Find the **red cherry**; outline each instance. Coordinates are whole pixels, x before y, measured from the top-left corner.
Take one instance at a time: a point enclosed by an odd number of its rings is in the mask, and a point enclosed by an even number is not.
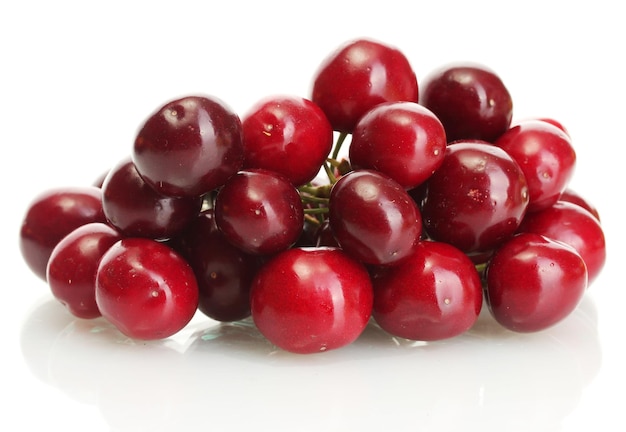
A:
[[[572,203],[578,205],[589,212],[600,221],[600,217],[598,209],[592,204],[586,198],[582,196],[577,192],[569,188],[568,187],[560,196],[558,201],[564,201]]]
[[[261,168],[277,172],[285,176],[297,187],[314,179],[331,150],[333,142],[333,130],[323,111],[314,103],[304,98],[289,96],[277,96],[258,101],[242,119],[243,135],[245,152],[244,168]]]
[[[243,159],[243,149],[241,123],[239,117],[222,101],[213,97],[189,96],[169,102],[150,115],[138,132],[133,148],[132,159],[139,173],[150,186],[164,195],[175,196],[199,196],[217,188],[242,167]]]
[[[502,325],[511,330],[521,332],[532,332],[545,329],[559,322],[569,315],[577,306],[587,287],[587,271],[584,261],[573,248],[565,244],[534,233],[523,233],[515,236],[497,250],[488,266],[486,276],[487,280],[486,301],[493,316]]]
[[[606,242],[602,227],[597,219],[590,212],[575,204],[563,201],[559,201],[552,206],[544,210],[527,214],[519,227],[519,232],[529,232],[539,234],[554,240],[560,241],[573,247],[580,255],[587,266],[589,285],[595,280],[604,266],[606,259]]]
[[[279,254],[264,265],[253,281],[251,292],[251,306],[253,319],[260,332],[271,342],[282,349],[296,353],[312,353],[340,348],[351,343],[358,338],[366,326],[371,314],[373,298],[372,288],[368,273],[364,266],[351,258],[339,249],[331,248],[293,248]]]
[[[96,222],[80,226],[62,239],[53,250],[47,265],[47,280],[52,293],[74,316],[87,319],[94,318],[101,316],[95,300],[95,287],[96,273],[100,259],[108,249],[122,237],[115,229],[106,224]]]
[[[489,251],[508,239],[515,233],[525,213],[529,198],[525,178],[519,166],[505,151],[486,142],[474,141],[459,141],[448,145],[443,164],[428,180],[422,206],[422,215],[427,233],[434,240],[450,243],[466,253],[479,254]]]
[[[403,53],[396,48],[376,41],[360,39],[346,43],[328,56],[322,63],[314,75],[312,93],[312,101],[321,107],[336,131],[350,133],[361,116],[378,104],[391,101],[405,101],[418,102],[418,86],[416,77],[408,60]]]
[[[46,271],[49,258],[55,246],[68,234],[80,226],[93,222],[107,223],[102,208],[102,191],[96,187],[70,187],[50,189],[38,195],[29,205],[21,226],[19,241],[21,253],[29,268],[41,279],[46,280]]]
[[[355,170],[340,178],[332,187],[329,204],[329,223],[333,234],[341,248],[353,257],[367,264],[382,265],[391,265],[399,262],[411,254],[415,244],[422,234],[421,216],[416,204],[406,191],[394,180],[379,172],[371,170]]]
[[[374,291],[373,317],[382,328],[393,335],[414,340],[431,341],[454,337],[468,330],[476,322],[482,306],[483,297],[481,279],[472,261],[461,251],[445,243],[426,241],[420,241],[416,247],[415,253],[398,265],[385,269],[373,279]]]
[[[96,275],[96,302],[103,316],[128,337],[136,339],[149,340],[166,338],[173,335],[185,327],[196,312],[198,304],[198,288],[194,274],[188,263],[172,249],[164,244],[151,239],[141,238],[125,238],[114,244],[102,257]]]
[[[495,145],[505,150],[520,165],[528,184],[530,199],[528,207],[529,212],[545,209],[555,203],[565,189],[573,173],[576,160],[576,155],[568,135],[556,126],[544,121],[536,120],[523,122],[511,128],[495,141]]]
[[[442,67],[430,73],[421,83],[420,104],[431,110],[442,122],[449,142],[460,140],[476,139],[492,142],[508,129],[511,123],[513,106],[510,94],[500,78],[495,72],[482,65],[476,64],[450,64]]]
[[[447,142],[443,126],[437,117],[429,110],[413,102],[388,102],[377,106],[365,114],[355,126],[349,150],[349,158],[353,169],[373,169],[386,174],[407,189],[416,187],[425,181],[442,164]]]
[[[201,197],[173,197],[160,194],[146,183],[138,173],[135,166],[129,157],[122,160],[108,172],[102,187],[102,204],[105,215],[110,224],[115,227],[126,237],[145,237],[155,239],[167,239],[182,231],[189,222],[194,219],[201,209],[202,201]]]

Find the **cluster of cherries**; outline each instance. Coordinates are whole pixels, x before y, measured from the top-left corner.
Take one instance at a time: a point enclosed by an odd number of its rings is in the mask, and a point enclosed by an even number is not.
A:
[[[186,326],[198,310],[214,320],[226,322],[251,318],[261,333],[276,346],[295,353],[311,353],[339,348],[355,341],[371,320],[392,336],[429,342],[456,336],[472,328],[485,302],[496,322],[513,331],[534,332],[553,326],[573,311],[605,263],[605,241],[597,210],[567,187],[577,159],[567,130],[555,119],[539,118],[512,123],[513,100],[500,78],[492,70],[477,64],[451,64],[434,71],[419,84],[406,56],[394,46],[361,38],[344,44],[328,56],[315,73],[310,98],[280,94],[258,102],[241,118],[215,96],[193,95],[168,102],[150,115],[140,127],[130,154],[94,185],[50,190],[37,197],[26,211],[19,243],[26,262],[49,286],[54,296],[78,318],[104,317],[128,337],[145,340],[167,338]]]

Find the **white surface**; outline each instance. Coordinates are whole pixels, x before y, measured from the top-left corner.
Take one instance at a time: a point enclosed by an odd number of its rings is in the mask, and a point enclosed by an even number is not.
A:
[[[58,1],[3,2],[0,8],[1,73],[0,124],[2,141],[3,231],[1,326],[4,338],[0,383],[0,430],[119,431],[230,430],[331,431],[373,430],[476,431],[624,431],[624,302],[622,204],[623,175],[624,117],[623,43],[626,37],[616,2],[602,1],[583,3],[531,1],[517,2],[421,2],[414,8],[389,0],[380,2],[329,2],[325,4],[285,2],[107,2],[103,3]],[[373,37],[402,48],[420,77],[446,61],[477,60],[497,70],[513,94],[516,117],[552,116],[569,128],[580,159],[572,186],[599,207],[608,243],[608,263],[576,312],[562,324],[539,334],[519,335],[501,330],[485,315],[470,333],[455,339],[430,345],[401,343],[371,328],[351,347],[314,356],[298,356],[275,351],[249,326],[218,326],[201,317],[170,341],[132,344],[100,320],[89,322],[72,319],[50,296],[44,283],[28,272],[17,247],[18,227],[27,204],[34,195],[49,186],[87,184],[128,153],[138,124],[158,105],[178,95],[202,92],[220,97],[241,114],[258,99],[272,93],[308,94],[311,76],[322,58],[344,40],[362,36]]]

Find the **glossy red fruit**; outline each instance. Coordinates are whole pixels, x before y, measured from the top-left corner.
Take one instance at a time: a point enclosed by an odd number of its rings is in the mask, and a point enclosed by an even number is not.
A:
[[[407,189],[415,188],[426,180],[443,162],[447,142],[444,128],[438,118],[428,109],[413,102],[387,102],[379,105],[369,111],[359,120],[354,129],[349,149],[349,158],[353,169],[373,169],[386,174]]]
[[[214,97],[206,96],[188,96],[167,103],[151,114],[140,128],[135,140],[132,153],[132,158],[140,174],[149,185],[164,195],[177,196],[198,196],[216,189],[241,168],[243,163],[243,147],[241,122],[238,116],[222,101]]]
[[[22,255],[26,263],[33,272],[43,280],[46,280],[46,271],[49,258],[54,248],[61,239],[78,227],[93,222],[106,222],[102,207],[102,192],[98,187],[82,187],[54,188],[41,193],[32,200],[23,219],[20,231],[19,244]]]
[[[421,83],[420,104],[431,110],[442,121],[449,142],[459,140],[476,139],[492,142],[508,129],[511,123],[513,108],[512,98],[508,90],[500,78],[495,72],[480,64],[459,64],[445,65],[431,72]]]
[[[371,315],[373,296],[372,288],[368,273],[364,266],[336,248],[293,248],[279,254],[264,265],[255,278],[251,290],[252,317],[259,330],[270,342],[287,351],[304,354],[320,352],[339,348],[349,344],[356,340],[366,326]]]
[[[418,86],[415,74],[406,56],[395,47],[372,40],[359,39],[345,43],[323,60],[313,78],[312,101],[321,107],[336,131],[350,133],[361,116],[378,104],[391,101],[405,101],[418,102]]]
[[[486,142],[474,141],[460,141],[448,145],[443,165],[428,179],[422,206],[422,215],[426,231],[432,239],[449,243],[469,254],[481,254],[489,251],[508,239],[515,233],[525,214],[529,198],[525,178],[519,166],[505,151]]]
[[[173,241],[173,247],[183,255],[194,271],[199,289],[199,302],[198,309],[207,316],[215,320],[225,322],[240,320],[246,318],[250,315],[250,287],[253,277],[260,266],[259,259],[242,251],[228,242],[216,225],[213,210],[205,210],[187,228],[187,229]]]
[[[138,173],[135,166],[129,157],[122,160],[108,172],[102,187],[102,204],[105,215],[110,224],[115,227],[126,237],[143,237],[162,240],[167,239],[179,233],[200,211],[203,200],[199,197],[173,197],[160,194],[146,183]]]
[[[245,153],[244,160],[244,168],[260,168],[277,172],[285,176],[296,186],[303,185],[315,178],[331,150],[333,143],[333,130],[323,111],[318,106],[308,99],[286,95],[267,98],[256,103],[242,119],[243,137]]]
[[[286,249],[296,242],[302,233],[304,221],[303,207],[298,191],[288,179],[275,172],[259,169],[249,169],[241,171],[231,178],[219,191],[215,200],[215,218],[217,225],[227,239],[238,248],[255,255],[269,255]]]
[[[80,226],[62,239],[54,248],[48,262],[47,271],[47,280],[53,296],[58,300],[68,309],[70,313],[79,318],[89,319],[101,316],[95,298],[96,273],[100,259],[111,246],[122,238],[116,230],[107,224],[96,222]]]
[[[606,258],[606,241],[602,227],[597,219],[590,212],[575,204],[563,201],[559,201],[548,209],[527,214],[519,227],[519,231],[534,233],[565,243],[573,247],[580,255],[587,266],[589,285],[597,278],[605,264]]]
[[[565,244],[534,233],[522,233],[514,237],[497,250],[488,266],[486,276],[487,283],[486,300],[491,313],[500,324],[511,330],[519,332],[531,332],[543,330],[556,324],[565,318],[576,308],[584,293],[587,286],[587,271],[584,261],[573,248]]]
[[[96,302],[103,316],[124,334],[132,339],[149,340],[162,339],[173,335],[184,328],[195,314],[198,304],[198,288],[194,274],[188,263],[171,248],[160,242],[144,238],[125,238],[114,244],[102,257],[96,275]]]
[[[569,136],[558,127],[544,121],[537,120],[523,122],[511,128],[495,141],[495,145],[505,150],[520,165],[528,184],[530,200],[528,207],[529,212],[545,209],[555,203],[567,186],[569,181],[573,174],[576,161],[576,155]]]
[[[373,279],[374,291],[373,317],[381,328],[395,336],[414,340],[431,341],[453,337],[461,334],[470,329],[476,321],[481,310],[483,299],[481,279],[472,261],[461,251],[446,243],[427,241],[421,241],[416,247],[415,253],[400,264],[386,269]]]
[[[578,205],[584,209],[588,211],[600,222],[600,215],[598,210],[589,200],[582,196],[577,192],[569,188],[568,188],[559,196],[559,201],[564,201],[572,203]]]
[[[367,264],[382,265],[391,265],[399,262],[411,254],[422,233],[422,223],[421,216],[416,204],[401,185],[382,173],[372,170],[355,170],[340,178],[332,187],[329,203],[329,222],[332,232],[340,247],[354,258]]]

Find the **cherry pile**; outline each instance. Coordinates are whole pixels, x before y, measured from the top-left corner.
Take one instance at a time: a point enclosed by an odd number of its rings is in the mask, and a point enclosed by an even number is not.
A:
[[[84,320],[103,316],[128,337],[145,340],[168,338],[185,327],[198,310],[213,320],[225,322],[251,318],[261,333],[278,348],[297,353],[312,353],[339,348],[355,341],[371,321],[395,337],[431,341],[454,337],[473,327],[484,304],[497,322],[514,332],[543,331],[571,314],[605,263],[605,240],[597,210],[568,187],[577,159],[568,130],[553,118],[537,118],[514,122],[512,96],[495,72],[479,64],[447,64],[418,81],[407,57],[396,48],[374,40],[360,39],[345,43],[319,64],[309,96],[276,95],[257,102],[241,118],[221,100],[209,95],[192,95],[170,101],[152,112],[140,126],[129,154],[95,184],[49,190],[34,198],[24,217],[19,239],[22,255],[35,274],[46,281],[53,295],[75,316]]]

